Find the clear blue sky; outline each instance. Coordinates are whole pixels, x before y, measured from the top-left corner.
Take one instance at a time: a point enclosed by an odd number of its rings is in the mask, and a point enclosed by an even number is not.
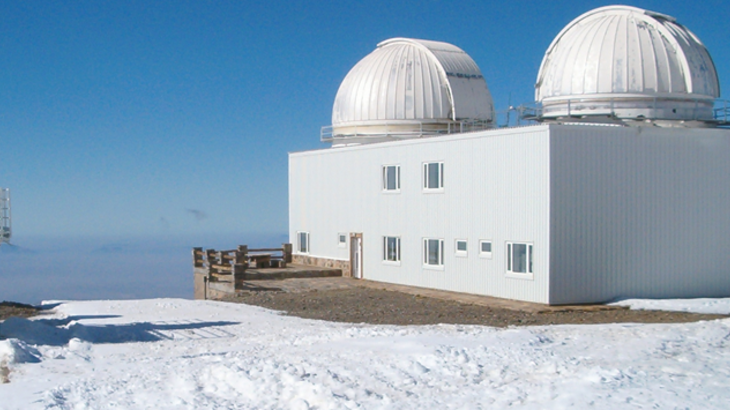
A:
[[[339,85],[349,69],[385,38],[410,37],[452,42],[471,55],[483,71],[498,110],[506,109],[511,93],[512,104],[532,102],[535,77],[545,49],[564,25],[587,10],[612,3],[601,1],[460,1],[347,1],[323,2],[165,1],[26,1],[0,1],[0,186],[12,188],[15,235],[96,235],[285,232],[287,228],[287,152],[327,147],[319,142],[319,128],[330,123],[332,103]],[[727,1],[669,1],[635,1],[628,4],[673,15],[704,41],[717,65],[722,90],[729,90],[730,64],[727,18],[730,5]]]

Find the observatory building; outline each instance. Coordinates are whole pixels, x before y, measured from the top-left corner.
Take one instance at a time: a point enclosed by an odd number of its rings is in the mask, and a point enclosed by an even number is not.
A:
[[[611,6],[587,12],[566,26],[548,48],[537,76],[535,125],[497,129],[492,99],[478,65],[458,47],[440,42],[397,38],[382,42],[347,74],[335,98],[331,126],[324,128],[321,137],[331,148],[289,154],[290,241],[294,244],[295,262],[340,267],[351,276],[378,281],[552,304],[602,302],[623,297],[661,298],[730,296],[730,177],[730,133],[713,108],[720,88],[712,58],[700,40],[672,17],[631,7]]]

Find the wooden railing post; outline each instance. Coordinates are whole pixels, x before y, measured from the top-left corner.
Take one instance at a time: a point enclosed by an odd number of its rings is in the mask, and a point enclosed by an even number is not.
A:
[[[232,272],[234,279],[241,277],[249,266],[248,261],[248,249],[247,245],[239,245],[236,250],[234,256]]]
[[[208,269],[208,273],[209,277],[210,275],[213,271],[213,267],[215,259],[215,254],[217,252],[213,249],[207,249],[205,252],[205,261],[204,266]]]
[[[282,243],[283,253],[285,263],[292,263],[292,244],[288,243],[284,243],[283,245]]]
[[[193,263],[194,267],[203,267],[203,248],[201,247],[194,247],[192,250]]]
[[[240,245],[237,247],[236,258],[236,264],[247,264],[248,262],[248,246],[246,245]]]

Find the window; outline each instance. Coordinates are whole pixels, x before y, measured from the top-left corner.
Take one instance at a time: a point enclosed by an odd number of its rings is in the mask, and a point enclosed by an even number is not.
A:
[[[443,263],[444,243],[443,239],[423,239],[424,247],[424,265],[431,267],[443,267]]]
[[[400,237],[389,237],[385,236],[387,237],[383,237],[383,261],[390,262],[400,262]]]
[[[423,163],[423,190],[442,190],[444,186],[443,181],[443,170],[444,166],[443,162],[435,162],[431,163]]]
[[[338,246],[341,247],[346,247],[347,239],[347,235],[343,233],[338,233]]]
[[[467,244],[467,240],[459,239],[458,238],[455,242],[455,255],[458,256],[463,256],[461,257],[467,256],[467,251],[468,247]]]
[[[297,248],[299,253],[309,253],[309,233],[307,232],[298,232],[297,237],[298,235],[298,246]]]
[[[389,165],[387,166],[383,166],[383,191],[400,191],[400,165]]]
[[[519,274],[525,276],[531,276],[533,272],[533,245],[525,243],[511,243],[507,242],[507,274]]]
[[[492,242],[487,240],[481,240],[479,245],[480,253],[479,252],[480,257],[489,258],[493,257],[492,256]]]

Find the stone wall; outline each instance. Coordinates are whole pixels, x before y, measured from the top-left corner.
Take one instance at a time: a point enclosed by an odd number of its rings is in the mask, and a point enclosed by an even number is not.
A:
[[[292,262],[296,264],[320,267],[329,268],[340,269],[343,277],[351,277],[350,266],[350,262],[345,260],[338,260],[325,258],[315,257],[307,255],[294,254],[292,257]]]
[[[234,295],[236,291],[234,283],[230,281],[206,281],[207,273],[206,269],[194,268],[194,299],[202,300],[207,299],[218,300],[230,295]]]
[[[194,299],[198,300],[202,300],[206,299],[206,283],[206,278],[207,274],[204,272],[197,270],[199,269],[194,269]]]

